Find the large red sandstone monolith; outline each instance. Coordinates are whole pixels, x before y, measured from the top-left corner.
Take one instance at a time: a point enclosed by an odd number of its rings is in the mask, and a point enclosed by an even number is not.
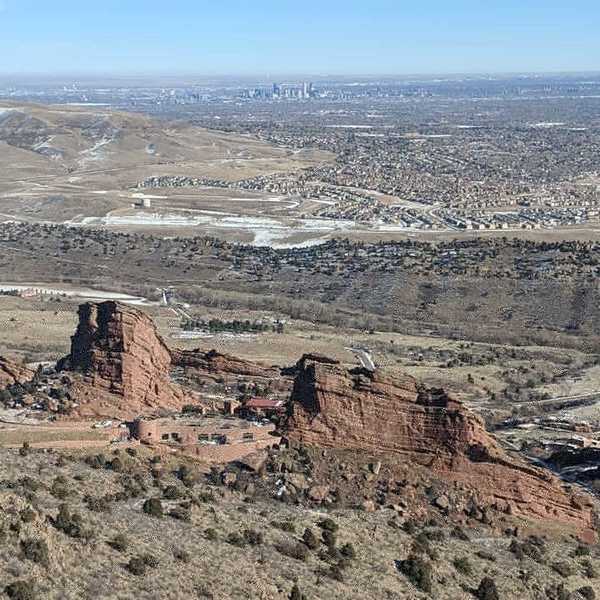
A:
[[[171,356],[169,349],[159,335],[151,318],[144,312],[131,306],[111,301],[97,303],[84,303],[79,308],[79,324],[72,338],[70,354],[59,362],[58,369],[76,371],[84,375],[85,384],[77,387],[78,393],[75,399],[81,403],[78,413],[82,416],[132,417],[153,411],[179,409],[190,399],[181,389],[170,381]]]
[[[589,538],[592,525],[592,504],[588,497],[567,492],[558,478],[550,472],[508,455],[485,429],[481,420],[459,402],[449,397],[441,390],[425,390],[410,376],[392,377],[358,368],[349,370],[329,359],[315,355],[307,355],[298,362],[291,399],[291,413],[282,431],[289,440],[320,447],[358,450],[367,452],[400,454],[420,465],[426,465],[430,472],[441,478],[476,492],[477,496],[488,504],[513,515],[572,525]]]

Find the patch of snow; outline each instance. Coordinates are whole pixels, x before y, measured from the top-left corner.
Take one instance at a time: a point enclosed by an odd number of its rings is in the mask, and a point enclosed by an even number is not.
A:
[[[149,302],[146,298],[134,296],[128,294],[98,290],[90,288],[68,288],[52,287],[41,285],[29,285],[4,283],[0,285],[0,291],[6,292],[11,291],[23,291],[33,289],[37,291],[41,294],[58,295],[63,295],[68,297],[81,298],[92,300],[113,300],[131,304],[141,305]]]
[[[38,151],[45,148],[52,148],[51,146],[51,142],[52,142],[55,136],[51,136],[49,139],[34,145],[33,148],[34,151]]]
[[[78,153],[83,157],[79,159],[78,164],[80,167],[84,167],[88,163],[102,160],[104,158],[103,153],[100,151],[115,140],[112,138],[103,137],[103,138],[91,147]]]
[[[171,337],[175,339],[189,340],[198,339],[211,339],[217,337],[222,340],[227,340],[229,339],[239,341],[249,341],[257,338],[257,334],[249,334],[245,333],[239,334],[235,334],[226,332],[217,334],[201,331],[181,331],[171,334]]]
[[[133,193],[135,194],[131,194],[131,198],[138,199],[168,199],[168,196],[152,195],[150,195],[142,193]]]
[[[110,213],[103,217],[86,217],[80,221],[80,225],[131,226],[168,227],[192,227],[201,226],[218,229],[236,229],[240,231],[251,231],[254,235],[253,245],[277,247],[305,247],[319,243],[324,240],[308,240],[296,243],[277,243],[295,235],[308,233],[325,234],[337,231],[347,231],[356,227],[355,222],[348,220],[322,219],[298,219],[289,224],[284,223],[273,218],[230,215],[226,216],[215,211],[198,211],[204,214],[189,215],[170,213],[146,213],[141,211],[134,214],[114,214]]]
[[[311,199],[310,202],[327,205],[336,205],[337,203],[336,201],[319,199]]]

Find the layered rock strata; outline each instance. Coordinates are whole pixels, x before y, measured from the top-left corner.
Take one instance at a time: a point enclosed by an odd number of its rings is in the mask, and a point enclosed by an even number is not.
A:
[[[280,369],[275,366],[264,366],[258,363],[213,350],[203,351],[199,349],[191,350],[184,350],[174,349],[172,353],[172,366],[182,368],[187,376],[208,383],[222,382],[231,385],[241,382],[252,384],[268,385],[272,391],[290,391],[292,382],[291,378],[283,376]]]
[[[131,306],[111,301],[82,304],[79,308],[79,323],[71,342],[71,353],[58,363],[58,369],[82,373],[83,378],[77,381],[72,391],[79,406],[77,412],[81,416],[101,416],[127,418],[150,412],[180,409],[189,399],[180,387],[170,381],[171,354],[169,349],[159,335],[151,318],[143,312]]]
[[[30,381],[34,377],[34,372],[25,366],[14,361],[6,357],[0,356],[0,390],[4,389],[9,386],[19,383],[20,384]]]
[[[283,433],[289,440],[314,446],[403,455],[441,478],[471,490],[480,502],[508,514],[571,524],[589,537],[592,524],[592,504],[587,496],[573,494],[565,490],[560,480],[550,472],[508,455],[486,431],[480,419],[457,401],[449,397],[441,390],[425,390],[411,376],[391,377],[359,369],[348,370],[334,361],[313,355],[303,357],[297,365],[288,418]]]
[[[215,376],[232,375],[248,377],[260,379],[271,379],[280,375],[278,369],[266,367],[253,362],[230,355],[221,353],[216,350],[212,350],[205,352],[199,349],[191,350],[182,350],[176,349],[172,351],[172,362],[174,366],[195,370],[202,373]]]

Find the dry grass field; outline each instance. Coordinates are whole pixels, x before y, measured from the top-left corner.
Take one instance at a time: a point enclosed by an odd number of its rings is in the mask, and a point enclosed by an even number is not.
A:
[[[85,598],[134,600],[233,599],[288,600],[294,585],[308,598],[317,600],[378,598],[396,600],[435,598],[441,600],[471,600],[483,578],[490,577],[503,600],[524,600],[555,597],[556,590],[599,589],[597,575],[600,562],[597,548],[581,548],[574,540],[566,538],[543,542],[533,554],[518,554],[512,539],[483,527],[468,534],[454,528],[441,516],[410,529],[401,527],[394,510],[386,509],[372,513],[341,509],[313,510],[206,483],[201,475],[184,486],[176,474],[182,463],[170,461],[154,462],[144,450],[133,457],[120,450],[117,470],[114,453],[106,453],[107,467],[93,469],[85,463],[83,452],[69,455],[31,451],[24,457],[15,450],[3,450],[0,472],[4,488],[0,492],[3,505],[0,568],[4,586],[18,581],[31,586],[32,598],[80,600]],[[416,551],[426,576],[412,578],[401,572],[400,563]],[[322,520],[329,519],[337,526],[334,551],[320,540]],[[149,497],[161,498],[163,518],[147,514],[142,507]],[[307,527],[316,535],[315,547],[309,547],[301,540]],[[341,549],[344,568],[332,568]]]
[[[236,309],[231,310],[194,306],[190,310],[195,318],[207,321],[211,319],[248,321],[285,319],[284,333],[267,332],[254,334],[201,334],[190,339],[182,338],[181,319],[171,309],[155,303],[141,307],[154,319],[161,335],[170,346],[187,349],[215,350],[267,365],[290,366],[305,353],[317,352],[335,358],[348,365],[359,365],[359,360],[350,348],[366,347],[370,349],[378,366],[391,374],[407,373],[433,387],[442,387],[480,412],[508,416],[523,402],[549,397],[594,393],[600,383],[600,373],[595,354],[560,347],[499,344],[388,332],[368,332],[358,329],[335,327],[300,319],[291,319],[280,312]],[[0,296],[0,321],[3,333],[0,343],[0,353],[29,362],[55,361],[68,353],[72,336],[77,323],[77,307],[85,298],[69,298],[37,300]],[[591,420],[600,418],[597,407],[585,407],[574,413]]]
[[[185,176],[234,181],[265,175],[297,171],[311,166],[332,162],[331,153],[314,150],[290,151],[247,136],[210,131],[181,123],[162,123],[141,115],[114,112],[97,107],[18,105],[3,102],[0,108],[3,112],[0,129],[0,218],[16,218],[36,221],[71,222],[83,225],[88,221],[116,228],[147,229],[165,234],[172,228],[179,233],[205,231],[215,227],[235,239],[239,232],[251,241],[253,227],[241,222],[237,227],[226,218],[234,216],[250,218],[265,214],[278,217],[299,204],[265,193],[247,193],[230,190],[195,188],[142,194],[136,185],[151,176]],[[146,195],[154,202],[152,211],[131,211],[132,205]]]
[[[45,360],[57,360],[69,350],[70,338],[77,323],[76,304],[65,301],[58,302],[34,301],[0,295],[0,354],[7,354],[21,358],[29,362]]]

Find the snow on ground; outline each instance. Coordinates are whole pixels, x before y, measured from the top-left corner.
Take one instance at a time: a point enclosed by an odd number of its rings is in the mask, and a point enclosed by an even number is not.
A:
[[[19,291],[23,291],[33,289],[41,294],[56,295],[62,295],[70,297],[87,299],[92,300],[113,300],[135,305],[147,304],[149,301],[145,298],[122,293],[97,290],[89,288],[68,288],[52,287],[34,284],[29,285],[4,283],[0,285],[0,292]]]
[[[142,193],[134,193],[129,197],[136,199],[168,199],[168,196],[155,195],[151,195]]]
[[[236,213],[227,212],[223,211],[219,211],[204,209],[186,209],[186,211],[196,212],[202,214],[208,215],[229,216],[236,216]]]
[[[38,151],[44,149],[48,149],[52,148],[51,144],[55,137],[56,136],[50,136],[50,138],[44,141],[40,142],[32,147],[34,151]]]
[[[167,215],[140,213],[139,214],[125,215],[114,215],[110,214],[104,217],[87,217],[82,220],[82,225],[132,226],[187,227],[201,225],[208,225],[212,220],[208,217],[196,217],[171,214]]]
[[[284,240],[289,238],[289,232],[276,232],[265,230],[254,232],[254,239],[251,245],[258,247],[269,247],[275,249],[307,248],[319,245],[327,241],[327,236],[321,236],[302,241],[303,242],[282,242],[279,240]]]
[[[203,210],[201,214],[190,215],[170,213],[149,213],[140,211],[134,214],[118,214],[110,213],[104,217],[86,217],[81,220],[80,225],[175,227],[192,227],[201,226],[218,229],[233,229],[252,232],[254,236],[253,244],[259,246],[282,247],[299,247],[322,243],[324,235],[337,231],[345,231],[356,228],[356,224],[349,220],[321,219],[298,219],[289,225],[273,218],[230,215]],[[299,234],[310,234],[314,233],[317,240],[312,239],[297,243],[282,243],[287,239]]]
[[[287,205],[283,205],[272,209],[274,211],[278,211],[293,210],[299,207],[301,202],[297,201],[289,201],[291,202]]]
[[[171,337],[175,339],[189,340],[200,339],[211,339],[216,337],[223,341],[227,340],[244,341],[248,341],[256,339],[258,336],[255,334],[241,333],[243,334],[237,334],[226,332],[217,334],[201,331],[181,331],[171,334]]]
[[[102,151],[105,147],[115,140],[112,138],[104,137],[91,147],[87,149],[80,152],[79,154],[81,157],[78,161],[79,168],[84,167],[90,162],[93,162],[103,160],[104,156]]]
[[[531,127],[542,128],[547,128],[558,127],[566,125],[566,123],[562,122],[540,122],[536,123],[530,124]]]
[[[338,203],[335,201],[331,200],[315,199],[311,199],[310,202],[327,205],[335,205]]]

